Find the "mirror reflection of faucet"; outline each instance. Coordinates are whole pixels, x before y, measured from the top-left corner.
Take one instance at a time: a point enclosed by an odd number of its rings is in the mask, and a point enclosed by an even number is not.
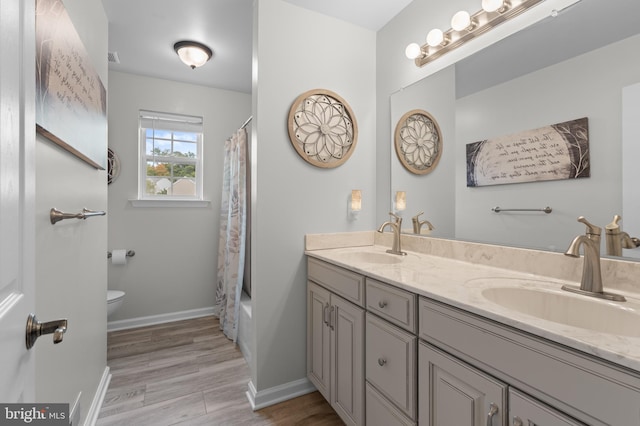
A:
[[[428,230],[430,231],[434,229],[434,227],[429,221],[425,220],[420,221],[419,218],[420,215],[424,214],[424,211],[423,211],[412,217],[413,231],[414,234],[421,234],[421,229],[423,225],[426,225]]]
[[[402,217],[397,215],[390,211],[389,214],[394,220],[385,222],[379,227],[378,232],[382,233],[385,227],[390,226],[392,230],[393,234],[393,239],[392,248],[386,251],[387,253],[405,256],[408,253],[401,251],[401,233]]]
[[[584,235],[580,235],[574,238],[564,255],[580,258],[580,248],[582,245],[584,253],[582,278],[580,287],[568,285],[563,285],[562,289],[568,291],[588,296],[600,298],[615,301],[627,301],[624,296],[612,293],[604,292],[601,273],[600,260],[601,228],[592,224],[584,217],[580,216],[577,220],[586,225],[586,231]]]
[[[640,246],[640,239],[634,237],[630,237],[628,233],[622,231],[619,223],[621,219],[621,215],[615,215],[612,222],[605,226],[606,236],[606,254],[612,256],[622,256],[622,249],[632,249]]]

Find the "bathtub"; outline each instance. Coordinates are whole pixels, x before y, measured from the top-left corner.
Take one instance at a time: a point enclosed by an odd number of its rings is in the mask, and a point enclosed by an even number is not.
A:
[[[240,310],[238,324],[238,332],[237,343],[247,363],[250,363],[251,357],[251,346],[252,326],[251,317],[252,303],[250,297],[244,292],[242,292],[240,306]]]

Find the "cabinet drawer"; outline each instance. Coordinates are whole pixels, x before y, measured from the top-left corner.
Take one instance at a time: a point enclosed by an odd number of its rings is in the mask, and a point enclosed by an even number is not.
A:
[[[310,257],[308,259],[308,278],[348,300],[364,308],[364,276]]]
[[[371,385],[367,382],[366,387],[366,422],[367,426],[413,426],[417,424],[401,412]]]
[[[417,384],[416,375],[417,341],[416,337],[381,319],[372,314],[366,313],[366,348],[365,353],[366,379],[382,394],[399,408],[402,412],[413,420],[416,420],[416,392]]]
[[[553,426],[586,426],[585,424],[572,419],[568,417],[556,410],[512,388],[509,391],[509,426],[516,426],[538,425]]]
[[[366,280],[366,306],[367,310],[375,313],[393,323],[411,332],[415,333],[416,329],[416,305],[417,297],[415,294],[375,280],[368,278]]]

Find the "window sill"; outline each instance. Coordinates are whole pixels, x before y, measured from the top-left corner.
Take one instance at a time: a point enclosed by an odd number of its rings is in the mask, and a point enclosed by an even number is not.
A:
[[[209,200],[181,200],[169,199],[165,200],[161,199],[131,199],[130,202],[133,207],[155,208],[172,207],[194,207],[196,208],[209,207],[211,203]]]

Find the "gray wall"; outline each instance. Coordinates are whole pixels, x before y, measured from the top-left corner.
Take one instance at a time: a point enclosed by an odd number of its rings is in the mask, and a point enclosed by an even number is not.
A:
[[[109,146],[120,158],[122,167],[120,176],[108,187],[109,213],[109,249],[133,249],[136,254],[126,265],[108,265],[108,289],[124,290],[126,294],[122,308],[111,317],[110,321],[121,321],[144,317],[205,309],[213,306],[217,273],[217,259],[224,142],[251,115],[251,97],[247,94],[111,71],[109,91]],[[133,207],[129,201],[137,198],[138,184],[138,113],[140,109],[203,116],[204,124],[204,198],[211,201],[207,207]]]
[[[374,227],[376,199],[375,176],[376,65],[374,57],[376,37],[374,32],[277,0],[255,1],[256,8],[254,24],[254,60],[260,65],[254,70],[253,93],[254,136],[252,149],[257,154],[253,177],[254,191],[252,254],[254,345],[252,364],[252,382],[258,394],[267,389],[306,378],[306,266],[304,260],[304,234],[312,233],[370,230]],[[357,119],[359,134],[356,151],[342,166],[332,169],[322,169],[312,166],[299,157],[288,138],[287,119],[289,108],[299,94],[315,88],[329,89],[339,94],[349,103]],[[363,209],[357,222],[348,221],[346,207],[351,189],[362,189]]]
[[[105,260],[107,245],[107,218],[99,217],[83,221],[65,221],[52,226],[47,215],[52,206],[70,212],[79,212],[84,207],[99,210],[107,210],[106,171],[93,168],[47,140],[38,135],[36,147],[36,314],[41,321],[68,318],[69,327],[62,344],[53,346],[50,336],[41,337],[36,345],[36,399],[40,401],[74,403],[79,396],[80,414],[85,419],[106,366],[106,307],[107,265]],[[105,87],[107,86],[107,20],[100,0],[65,0],[65,6]]]

